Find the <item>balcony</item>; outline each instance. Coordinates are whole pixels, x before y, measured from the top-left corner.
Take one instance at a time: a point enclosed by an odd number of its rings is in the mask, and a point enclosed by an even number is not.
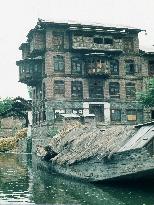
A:
[[[110,74],[110,73],[107,69],[103,69],[95,67],[96,68],[89,68],[87,71],[88,78],[89,77],[96,77],[109,78]]]
[[[28,85],[26,86],[34,86],[40,82],[42,77],[42,62],[41,60],[37,60],[28,59],[19,61],[16,63],[19,67],[19,82],[26,84]]]

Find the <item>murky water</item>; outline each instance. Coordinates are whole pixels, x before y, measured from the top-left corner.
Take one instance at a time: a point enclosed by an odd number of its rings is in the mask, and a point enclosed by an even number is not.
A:
[[[12,154],[0,154],[0,205],[7,204],[13,205],[14,204],[47,204],[58,205],[67,204],[74,205],[72,204],[81,205],[154,205],[154,187],[151,183],[151,186],[141,186],[143,185],[132,187],[115,185],[89,184],[80,182],[62,177],[55,174],[49,174],[42,170],[38,169],[35,163],[31,163],[31,155],[21,155],[23,156]]]

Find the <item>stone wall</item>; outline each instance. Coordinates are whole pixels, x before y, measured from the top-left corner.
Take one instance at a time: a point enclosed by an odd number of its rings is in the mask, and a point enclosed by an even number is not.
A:
[[[32,132],[32,153],[36,153],[37,147],[39,145],[44,146],[48,145],[53,135],[55,135],[57,131],[57,127],[56,127],[51,124],[51,125],[45,123],[43,124],[38,125],[34,126],[33,125]]]
[[[147,149],[140,149],[138,150],[131,150],[124,152],[114,154],[110,159],[104,158],[103,160],[101,156],[98,156],[97,158],[85,160],[85,161],[69,166],[51,165],[50,162],[48,163],[56,172],[73,177],[81,178],[90,181],[110,180],[112,179],[114,180],[118,178],[132,179],[136,179],[138,177],[142,178],[144,171],[147,171],[147,175],[144,176],[148,177],[148,170],[154,170],[154,156],[150,156],[150,154],[145,150]]]

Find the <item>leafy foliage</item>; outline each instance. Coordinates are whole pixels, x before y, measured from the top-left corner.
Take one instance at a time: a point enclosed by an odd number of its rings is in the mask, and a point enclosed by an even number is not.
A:
[[[0,117],[7,117],[12,116],[16,117],[23,118],[26,120],[26,125],[24,126],[28,126],[28,115],[27,111],[32,109],[32,106],[31,101],[28,101],[20,97],[16,97],[18,98],[10,99],[12,98],[7,98],[3,100],[0,101]]]
[[[138,94],[138,98],[142,103],[145,107],[154,107],[154,78],[150,80],[149,81],[147,85],[147,89],[144,91]]]
[[[0,115],[5,112],[6,112],[11,109],[13,104],[13,100],[11,98],[7,98],[3,100],[0,100]]]

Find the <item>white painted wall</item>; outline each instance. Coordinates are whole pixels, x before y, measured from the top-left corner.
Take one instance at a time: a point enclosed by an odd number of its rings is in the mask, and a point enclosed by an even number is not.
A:
[[[106,124],[110,124],[110,103],[106,102],[83,102],[83,114],[85,115],[89,114],[89,105],[91,104],[95,105],[94,104],[96,105],[101,104],[99,105],[104,105],[104,123]]]

